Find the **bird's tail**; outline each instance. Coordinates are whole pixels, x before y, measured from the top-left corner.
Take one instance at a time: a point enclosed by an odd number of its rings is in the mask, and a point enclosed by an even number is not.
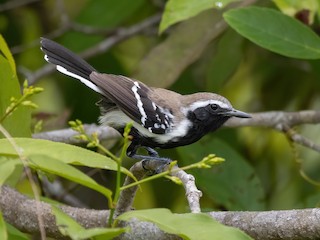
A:
[[[48,62],[56,65],[57,70],[64,74],[79,80],[92,89],[97,92],[101,93],[101,91],[90,79],[90,75],[93,71],[97,71],[89,64],[77,55],[59,44],[51,40],[45,38],[41,38],[40,45],[41,43],[41,49],[45,54],[44,59]]]

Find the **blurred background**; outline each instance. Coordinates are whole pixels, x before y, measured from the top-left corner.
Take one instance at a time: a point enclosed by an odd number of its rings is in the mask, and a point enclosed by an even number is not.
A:
[[[39,48],[39,40],[41,35],[54,40],[81,55],[98,70],[102,72],[125,75],[139,80],[151,86],[168,88],[183,94],[205,91],[218,93],[229,99],[235,108],[248,112],[281,111],[297,111],[320,108],[320,62],[316,60],[300,60],[284,57],[261,48],[242,37],[223,23],[222,13],[225,9],[208,10],[173,26],[159,35],[159,23],[167,1],[159,0],[15,0],[8,1],[0,0],[0,31],[7,42],[15,58],[21,82],[28,78],[29,83],[42,87],[46,90],[32,99],[40,106],[33,113],[33,125],[42,120],[42,131],[66,128],[69,120],[79,119],[86,123],[98,123],[99,109],[95,104],[99,99],[98,95],[79,82],[56,72],[47,65]],[[268,128],[247,127],[243,128],[224,128],[205,137],[197,143],[189,146],[162,151],[161,155],[177,159],[180,166],[199,161],[210,153],[223,157],[226,161],[220,165],[211,169],[201,169],[189,171],[196,176],[198,186],[204,194],[201,200],[202,207],[206,210],[260,210],[314,207],[318,205],[320,196],[320,158],[318,153],[291,143],[284,134]],[[188,211],[183,188],[166,179],[161,179],[143,185],[136,198],[134,206],[138,209],[161,207],[166,207],[176,212]],[[64,186],[85,206],[95,208],[106,208],[105,199],[96,192],[65,182]],[[108,187],[113,188],[115,176],[113,172],[102,172],[90,169],[82,169]],[[316,142],[320,142],[320,125],[309,125],[293,129]],[[273,1],[251,1],[257,5],[277,9]],[[116,154],[121,143],[106,142]],[[130,167],[135,161],[127,159],[124,166]],[[302,177],[301,171],[310,178]],[[20,190],[25,187],[21,183]]]

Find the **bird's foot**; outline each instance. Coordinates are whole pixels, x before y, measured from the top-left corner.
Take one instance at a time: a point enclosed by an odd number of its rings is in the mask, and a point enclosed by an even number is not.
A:
[[[149,175],[153,175],[158,174],[166,170],[166,167],[170,164],[172,160],[168,158],[146,158],[142,160],[142,166],[145,170],[149,172]],[[147,157],[149,157],[148,155]]]

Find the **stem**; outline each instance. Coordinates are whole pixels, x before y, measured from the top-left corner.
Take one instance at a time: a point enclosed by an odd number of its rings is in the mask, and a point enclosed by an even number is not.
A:
[[[1,123],[19,106],[29,95],[27,93],[26,95],[22,95],[22,96],[13,106],[9,108],[9,111],[8,111],[1,117],[0,122]]]
[[[152,180],[163,177],[169,174],[169,173],[176,172],[182,170],[188,170],[194,168],[199,168],[199,163],[193,163],[193,164],[171,170],[171,169],[155,175],[151,176],[135,182],[121,187],[120,189],[121,191],[126,189]]]
[[[110,151],[100,144],[97,144],[97,147],[107,155],[111,158],[118,163],[119,163],[120,160],[121,162],[120,158],[119,158],[112,153]]]
[[[120,157],[115,159],[117,163],[117,169],[116,182],[116,186],[115,193],[112,205],[113,207],[114,208],[110,209],[110,213],[108,221],[108,225],[111,227],[113,222],[113,218],[115,213],[116,205],[118,202],[120,196],[121,188],[121,171],[122,161],[125,156],[127,147],[128,147],[128,134],[124,134],[124,144],[121,152]]]
[[[150,181],[164,176],[170,173],[171,172],[175,172],[174,170],[172,171],[165,171],[161,173],[151,176],[135,182],[124,186],[120,189],[121,191],[134,186],[144,183],[148,181]],[[178,171],[177,169],[176,171]]]

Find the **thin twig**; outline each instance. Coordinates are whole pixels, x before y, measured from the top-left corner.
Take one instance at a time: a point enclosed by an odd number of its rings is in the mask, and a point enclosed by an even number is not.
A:
[[[41,239],[44,240],[46,239],[46,233],[44,227],[44,222],[41,213],[40,194],[37,187],[35,182],[34,181],[31,171],[28,165],[26,156],[23,155],[22,149],[18,146],[17,145],[12,137],[6,129],[0,123],[0,131],[8,140],[18,155],[24,167],[24,169],[30,183],[33,194],[36,201],[35,205],[36,209],[37,217]]]
[[[34,3],[35,2],[42,1],[40,0],[10,0],[12,1],[8,1],[0,5],[0,12],[2,12],[14,9],[20,7],[30,4]]]
[[[65,143],[74,144],[84,143],[85,141],[76,138],[74,137],[80,134],[70,128],[66,129],[56,130],[52,131],[36,133],[32,135],[33,138],[38,139],[42,139],[49,140],[57,142],[61,142]],[[94,133],[97,133],[99,140],[104,140],[119,139],[121,136],[116,130],[110,127],[106,126],[99,126],[95,124],[83,124],[86,134],[90,136]]]

